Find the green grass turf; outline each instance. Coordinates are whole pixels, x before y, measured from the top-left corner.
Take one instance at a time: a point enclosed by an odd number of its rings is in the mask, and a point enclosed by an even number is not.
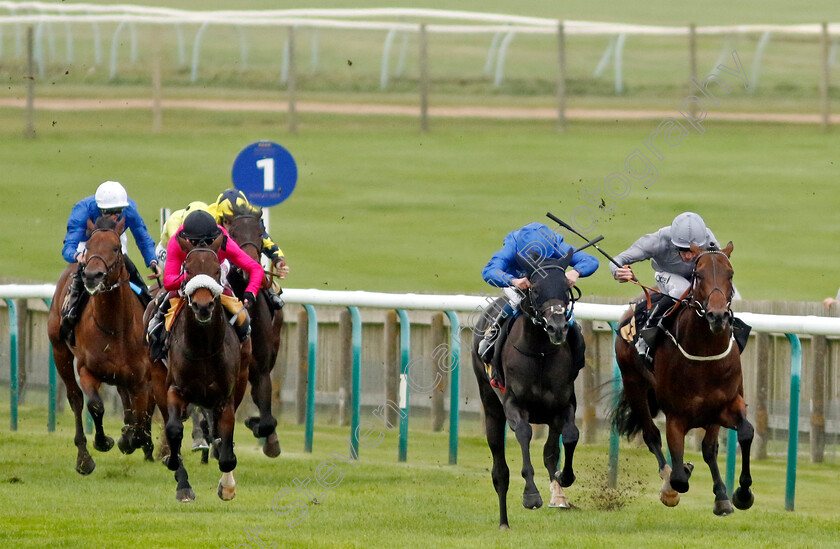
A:
[[[720,519],[712,514],[713,497],[708,470],[696,450],[686,455],[696,466],[690,490],[675,509],[665,508],[658,500],[659,480],[654,459],[644,447],[621,442],[618,490],[605,489],[608,455],[606,440],[594,445],[579,445],[575,458],[577,482],[565,491],[577,509],[571,511],[543,508],[532,512],[521,507],[521,456],[515,439],[509,433],[507,443],[511,481],[508,506],[512,532],[497,531],[497,501],[490,478],[491,455],[476,423],[462,420],[458,466],[447,465],[448,433],[429,433],[426,420],[412,419],[407,463],[397,462],[398,433],[394,428],[375,448],[362,448],[356,468],[330,457],[333,452],[346,454],[347,429],[317,423],[312,454],[303,453],[303,427],[280,422],[282,454],[276,461],[264,457],[246,429],[236,426],[237,497],[224,503],[215,494],[220,473],[215,462],[201,467],[195,453],[184,457],[198,499],[188,505],[174,501],[175,481],[163,464],[143,462],[139,452],[125,457],[115,449],[105,455],[90,449],[98,467],[88,478],[74,472],[73,418],[69,411],[58,415],[58,431],[48,435],[44,408],[22,407],[18,432],[8,431],[8,400],[4,397],[0,409],[0,494],[4,500],[0,545],[17,548],[160,547],[239,547],[248,542],[244,529],[261,528],[260,539],[284,547],[529,547],[563,545],[573,547],[705,548],[711,546],[779,548],[796,547],[814,548],[837,547],[838,512],[835,498],[840,486],[840,466],[834,460],[815,466],[802,453],[797,474],[795,512],[784,511],[785,463],[783,456],[752,463],[756,503],[751,510]],[[320,504],[307,504],[307,514],[294,528],[286,526],[298,516],[297,511],[282,515],[271,509],[275,496],[298,480],[313,479],[319,463],[332,460],[340,467],[341,483],[325,493]],[[547,505],[548,485],[541,461],[542,438],[531,444],[539,488]],[[115,437],[119,431],[113,416],[106,416],[106,432]],[[291,504],[295,497],[290,493],[279,495],[278,508]],[[361,420],[376,419],[365,413]]]
[[[163,134],[152,134],[150,112],[38,112],[38,139],[24,140],[22,111],[0,109],[0,163],[3,167],[4,214],[0,220],[0,274],[7,280],[54,282],[64,265],[59,253],[70,207],[107,178],[123,182],[156,237],[159,207],[179,208],[196,199],[210,201],[229,184],[232,161],[243,146],[260,139],[272,139],[290,149],[299,166],[297,189],[288,201],[271,209],[271,231],[286,254],[291,268],[288,287],[431,293],[478,292],[485,288],[479,272],[508,231],[531,221],[545,221],[546,210],[568,220],[573,209],[586,205],[581,190],[599,188],[607,174],[621,170],[626,157],[653,131],[659,121],[573,123],[565,134],[557,134],[552,121],[431,120],[431,133],[420,134],[416,118],[302,115],[299,133],[289,135],[283,114],[166,111]],[[699,211],[722,242],[734,240],[735,280],[745,299],[817,300],[837,292],[835,231],[840,221],[840,199],[835,187],[839,164],[840,136],[811,126],[757,125],[718,122],[711,107],[704,136],[693,132],[677,147],[665,147],[665,159],[657,162],[657,181],[647,189],[637,183],[590,234],[604,234],[603,248],[616,255],[640,235],[666,225],[682,210]],[[603,260],[601,270],[580,284],[586,294],[632,296],[636,288],[614,283]],[[652,282],[649,271],[641,270],[642,279]]]

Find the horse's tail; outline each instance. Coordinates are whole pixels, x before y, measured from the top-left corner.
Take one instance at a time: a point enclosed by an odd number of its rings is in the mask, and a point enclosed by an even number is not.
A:
[[[625,391],[622,390],[616,405],[613,409],[610,416],[610,422],[620,435],[624,435],[628,440],[643,430],[642,418],[631,406]],[[655,417],[659,411],[659,405],[652,390],[647,395],[651,417]]]

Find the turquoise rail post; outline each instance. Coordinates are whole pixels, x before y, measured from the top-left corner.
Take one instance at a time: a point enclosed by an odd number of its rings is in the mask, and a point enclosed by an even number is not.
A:
[[[451,357],[450,384],[450,428],[449,451],[449,465],[457,465],[458,443],[459,409],[460,367],[460,324],[457,315],[454,311],[446,311],[445,313],[449,319],[451,332],[450,337],[450,353]]]
[[[352,383],[351,396],[352,402],[351,425],[351,441],[353,452],[358,460],[359,448],[358,434],[360,419],[360,381],[361,359],[362,333],[362,322],[358,308],[351,305],[348,309],[351,315],[351,333],[352,355]]]
[[[11,431],[17,431],[18,425],[18,400],[19,396],[18,391],[18,319],[17,308],[13,299],[4,299],[9,309],[10,354],[10,427]]]
[[[57,382],[57,374],[54,359],[52,352],[52,347],[51,343],[48,347],[49,373],[48,371],[49,381],[48,408],[48,425],[47,423],[48,432],[54,432],[56,424],[57,394],[56,386]],[[43,299],[48,309],[51,305],[52,299]]]
[[[609,456],[608,469],[608,488],[617,488],[619,449],[619,435],[615,426],[611,426],[610,431]],[[621,392],[621,375],[615,354],[615,341],[617,336],[618,322],[608,322],[612,329],[613,341],[611,352],[613,359],[613,388],[615,395],[613,404],[617,406],[620,390]]]
[[[785,334],[790,342],[791,346],[791,374],[790,397],[789,428],[789,433],[785,498],[785,510],[794,511],[794,505],[799,431],[798,426],[799,418],[800,383],[802,354],[800,340],[796,334]]]
[[[737,430],[727,429],[728,433],[727,442],[726,479],[725,482],[728,496],[731,498],[734,492],[735,475],[736,467],[737,445]]]
[[[308,324],[308,365],[306,415],[304,452],[312,453],[313,443],[314,427],[315,405],[315,396],[317,353],[317,316],[314,308],[310,305],[302,305],[307,314]]]
[[[409,415],[409,391],[408,376],[410,349],[410,324],[407,314],[403,309],[396,310],[400,320],[400,351],[401,349],[400,370],[399,406],[402,411],[400,422],[399,455],[398,462],[407,462],[408,431]]]

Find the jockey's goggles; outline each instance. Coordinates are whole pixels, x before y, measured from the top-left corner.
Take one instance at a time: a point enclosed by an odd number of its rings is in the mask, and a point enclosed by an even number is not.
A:
[[[111,208],[109,209],[100,209],[100,213],[104,216],[119,215],[123,212],[123,208]]]
[[[215,240],[214,236],[209,238],[204,238],[188,239],[191,244],[196,247],[210,247]]]

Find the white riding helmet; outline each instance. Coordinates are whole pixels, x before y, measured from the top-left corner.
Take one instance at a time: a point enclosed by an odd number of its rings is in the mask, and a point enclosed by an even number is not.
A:
[[[689,248],[692,244],[703,247],[707,246],[707,229],[704,221],[698,214],[691,212],[684,212],[676,217],[673,221],[671,227],[671,242],[678,248]]]
[[[114,181],[105,181],[97,189],[95,193],[95,200],[98,207],[103,210],[128,207],[129,205],[127,193],[123,186],[118,182]]]

